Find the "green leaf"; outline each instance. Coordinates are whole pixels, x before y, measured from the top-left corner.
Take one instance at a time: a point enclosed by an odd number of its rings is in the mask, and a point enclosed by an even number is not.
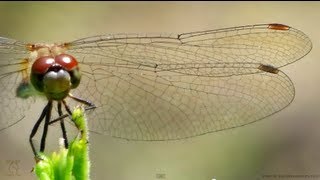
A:
[[[53,152],[49,157],[43,153],[38,154],[40,160],[39,160],[35,166],[34,171],[37,176],[39,180],[89,180],[89,174],[90,164],[88,152],[88,134],[86,120],[84,116],[84,110],[78,107],[73,110],[72,119],[79,131],[79,135],[70,143],[68,149],[65,149],[63,145],[60,148],[58,152]]]

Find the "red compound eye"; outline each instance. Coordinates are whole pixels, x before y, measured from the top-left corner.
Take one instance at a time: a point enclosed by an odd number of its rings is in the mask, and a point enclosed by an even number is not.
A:
[[[61,54],[55,57],[55,61],[56,63],[61,65],[62,67],[68,71],[70,71],[77,67],[78,63],[76,59],[72,56],[65,54]]]
[[[45,74],[49,68],[53,63],[54,65],[55,61],[53,57],[49,56],[44,56],[46,57],[41,57],[39,58],[33,63],[32,68],[32,72],[38,74]]]

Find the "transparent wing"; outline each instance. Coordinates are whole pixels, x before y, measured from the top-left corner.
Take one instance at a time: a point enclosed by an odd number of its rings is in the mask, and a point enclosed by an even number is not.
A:
[[[312,46],[310,39],[301,31],[284,25],[272,24],[263,24],[230,28],[173,35],[138,35],[126,34],[98,36],[76,40],[67,44],[69,48],[68,52],[78,58],[83,75],[80,87],[73,91],[75,95],[90,100],[99,107],[89,115],[91,130],[116,137],[135,140],[164,140],[185,138],[236,127],[248,124],[264,118],[281,110],[290,104],[294,97],[294,87],[290,79],[281,71],[275,74],[260,70],[259,65],[271,65],[276,68],[282,67],[303,57],[311,50]]]
[[[24,99],[16,97],[16,91],[19,86],[23,81],[28,82],[28,72],[29,64],[27,60],[29,53],[23,43],[10,39],[0,37],[0,99],[1,97],[0,105],[1,109],[0,118],[0,130],[2,130],[13,125],[23,119],[25,113],[29,108],[33,100],[32,98]]]

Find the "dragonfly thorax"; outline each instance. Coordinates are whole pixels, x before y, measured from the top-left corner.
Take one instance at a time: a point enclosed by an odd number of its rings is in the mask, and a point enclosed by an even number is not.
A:
[[[61,100],[65,98],[68,94],[71,89],[75,88],[79,85],[81,76],[79,70],[78,63],[74,57],[66,54],[61,54],[56,56],[43,56],[35,60],[32,66],[31,73],[31,82],[37,91],[44,93],[48,99],[55,100]]]
[[[38,43],[36,44],[27,44],[26,48],[31,52],[31,59],[35,60],[41,57],[46,56],[56,56],[60,54],[64,54],[66,50],[67,49],[66,44],[50,44]]]

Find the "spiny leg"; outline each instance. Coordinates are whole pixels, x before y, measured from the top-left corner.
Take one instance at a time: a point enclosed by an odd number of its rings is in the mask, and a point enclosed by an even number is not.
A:
[[[31,146],[33,152],[36,157],[37,155],[37,154],[36,150],[34,146],[33,139],[34,135],[36,134],[38,129],[40,125],[47,113],[49,108],[49,101],[48,103],[44,108],[39,118],[35,124],[33,128],[29,137],[29,142]]]
[[[42,136],[41,141],[40,148],[40,152],[44,152],[45,148],[45,143],[48,130],[48,125],[49,127],[51,117],[52,105],[52,100],[49,100],[48,105],[47,104],[48,108],[47,112],[46,114],[44,127]]]
[[[62,133],[64,140],[64,145],[67,150],[68,146],[68,140],[65,126],[64,122],[64,118],[61,118],[60,120],[60,124],[62,132]],[[62,107],[61,104],[60,100],[58,103],[58,113],[60,117],[63,115],[61,107]]]
[[[58,121],[60,121],[65,118],[69,116],[70,115],[72,115],[72,113],[69,107],[66,103],[65,100],[63,100],[60,102],[59,101],[60,105],[61,106],[61,102],[62,102],[68,114],[63,114],[65,115],[60,114],[60,112],[59,113],[59,117],[50,121],[49,125],[56,123]],[[59,105],[58,107],[58,111],[59,111],[61,110],[62,113],[61,107],[59,108]]]
[[[82,99],[74,96],[70,94],[68,96],[73,99],[83,104],[87,105],[87,107],[85,107],[85,110],[88,110],[96,108],[96,106],[92,103],[88,101]],[[66,100],[62,100],[63,105],[64,103],[65,108],[68,113],[69,114],[59,115],[60,117],[57,118],[53,120],[49,123],[49,125],[53,124],[58,121],[59,121],[64,118],[69,117],[67,116],[72,115],[72,113],[69,107],[65,101]]]
[[[70,108],[65,101],[66,100],[62,100],[63,103],[65,108],[69,115],[72,115],[72,113],[70,109]]]
[[[82,99],[78,97],[76,97],[69,93],[68,96],[73,99],[79,102],[87,105],[88,107],[85,108],[85,110],[93,109],[97,107],[91,102],[83,99]]]

